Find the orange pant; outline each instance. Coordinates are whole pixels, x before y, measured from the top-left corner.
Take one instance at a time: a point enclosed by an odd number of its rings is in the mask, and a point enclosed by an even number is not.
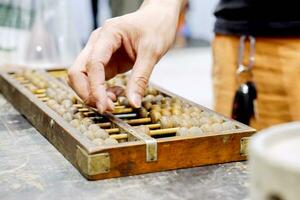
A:
[[[253,81],[255,82],[258,94],[255,107],[256,119],[251,121],[251,126],[258,129],[265,128],[275,124],[298,120],[300,119],[300,38],[263,38],[257,37],[255,47],[255,58],[253,72]],[[232,106],[234,94],[238,86],[235,73],[237,68],[237,58],[239,42],[239,37],[233,36],[216,35],[212,44],[213,56],[213,76],[214,100],[215,110],[227,116],[231,116]],[[247,67],[249,55],[249,44],[245,45],[244,62]]]

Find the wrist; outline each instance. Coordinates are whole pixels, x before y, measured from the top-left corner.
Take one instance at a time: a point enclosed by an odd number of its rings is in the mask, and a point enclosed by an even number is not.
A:
[[[174,14],[179,15],[181,10],[184,8],[188,1],[189,0],[144,0],[144,1],[141,6],[140,9],[143,9],[144,7],[151,6],[158,6],[164,8],[169,11],[173,13]]]

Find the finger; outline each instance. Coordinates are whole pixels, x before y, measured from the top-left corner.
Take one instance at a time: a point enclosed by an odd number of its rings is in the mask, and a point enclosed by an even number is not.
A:
[[[116,34],[110,29],[107,29],[100,32],[100,35],[94,47],[90,53],[87,64],[87,68],[88,80],[90,88],[90,92],[95,99],[97,107],[101,114],[107,110],[113,110],[113,104],[106,92],[105,83],[105,67],[110,60],[112,55],[121,45],[121,40],[120,36]]]
[[[97,39],[99,35],[100,28],[99,28],[92,33],[85,47],[80,53],[72,66],[68,71],[68,83],[83,101],[87,101],[89,97],[89,85],[85,67],[87,62],[89,52],[90,52],[94,43]]]
[[[152,55],[151,57],[151,53],[138,53],[136,61],[134,65],[129,79],[127,84],[126,93],[130,103],[133,107],[138,108],[141,106],[141,101],[144,94],[144,92],[148,84],[148,82],[156,61]]]
[[[116,97],[123,95],[124,95],[125,90],[124,89],[123,87],[119,86],[115,86],[107,88],[107,91],[114,93]]]
[[[101,64],[100,64],[96,66],[89,66],[87,67],[88,81],[90,88],[90,93],[91,97],[95,102],[98,110],[101,114],[102,113],[109,108],[107,103],[108,99],[105,86],[104,85],[105,81],[105,77],[104,66]]]
[[[116,101],[117,97],[116,96],[113,92],[107,91],[107,95],[112,101]]]

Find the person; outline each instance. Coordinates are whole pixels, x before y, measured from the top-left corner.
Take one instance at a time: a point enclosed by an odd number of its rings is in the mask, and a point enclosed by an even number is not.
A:
[[[300,35],[300,14],[294,1],[288,0],[284,2],[245,0],[220,0],[215,13],[217,19],[215,25],[215,37],[212,43],[213,55],[213,73],[215,101],[215,110],[230,117],[232,110],[233,100],[236,90],[240,84],[236,77],[238,57],[241,36],[251,36],[255,38],[255,56],[252,72],[252,80],[257,90],[257,97],[255,101],[255,119],[251,121],[251,125],[259,129],[300,118],[300,98],[298,94],[300,87],[300,64],[298,56],[300,52],[300,38],[296,36]],[[120,73],[132,70],[127,85],[126,94],[132,107],[140,107],[143,94],[154,66],[172,45],[175,35],[180,10],[186,5],[187,0],[145,0],[139,9],[135,12],[108,20],[103,26],[93,31],[86,45],[68,72],[69,84],[84,101],[91,106],[95,106],[101,113],[113,110],[113,101],[120,92],[120,88],[104,88],[105,80],[109,79]],[[247,66],[250,52],[245,47],[245,53],[241,63]],[[249,47],[249,42],[244,43]]]

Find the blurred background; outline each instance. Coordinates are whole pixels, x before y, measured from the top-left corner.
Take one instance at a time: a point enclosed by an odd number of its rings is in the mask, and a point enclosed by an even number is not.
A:
[[[129,13],[137,10],[142,2],[142,0],[36,0],[0,0],[0,65],[8,67],[13,66],[28,66],[38,68],[67,67],[71,65],[76,56],[84,46],[92,30],[100,26],[107,19]],[[213,11],[218,0],[203,1],[195,0],[189,0],[189,4],[181,14],[178,26],[176,39],[173,47],[161,61],[157,65],[152,76],[151,81],[164,87],[180,95],[197,102],[207,107],[212,108],[211,65],[211,61],[210,42],[214,36],[212,31],[214,22]],[[167,72],[168,77],[164,77]]]

